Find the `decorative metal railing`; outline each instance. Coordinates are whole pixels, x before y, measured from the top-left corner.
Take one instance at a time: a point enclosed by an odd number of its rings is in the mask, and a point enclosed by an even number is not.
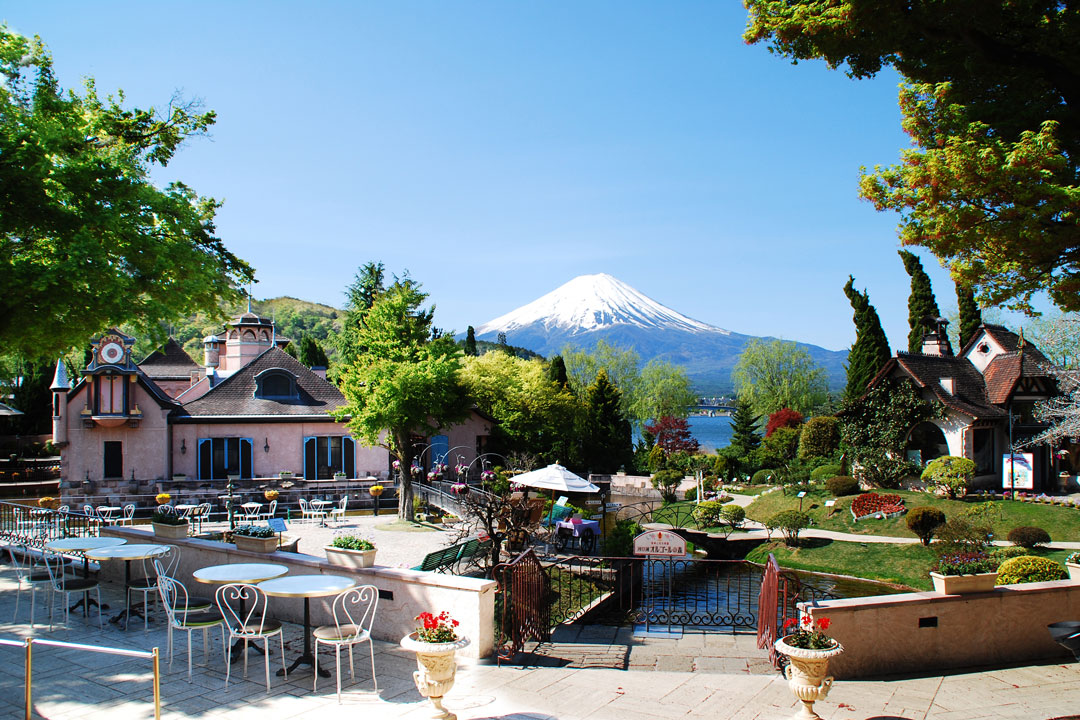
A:
[[[101,523],[99,519],[77,512],[65,512],[29,505],[7,502],[0,502],[0,539],[17,544],[22,544],[39,548],[53,540],[71,537],[96,536]]]

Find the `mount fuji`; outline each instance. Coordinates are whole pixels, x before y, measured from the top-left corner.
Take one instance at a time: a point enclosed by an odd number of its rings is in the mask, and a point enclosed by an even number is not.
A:
[[[736,333],[692,319],[651,299],[630,286],[607,274],[579,276],[534,301],[476,327],[475,332],[477,339],[495,341],[500,333],[505,333],[509,344],[523,347],[549,357],[560,352],[567,345],[589,350],[601,338],[612,345],[634,349],[644,362],[657,358],[683,367],[696,390],[702,393],[724,392],[731,389],[730,373],[745,345],[752,339],[770,339]],[[844,385],[847,351],[831,351],[815,345],[796,343],[827,371],[829,387],[838,388]]]

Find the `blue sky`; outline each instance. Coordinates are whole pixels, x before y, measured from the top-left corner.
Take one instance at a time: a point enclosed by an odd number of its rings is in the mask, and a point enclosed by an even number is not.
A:
[[[46,40],[65,88],[93,75],[101,92],[122,88],[133,105],[165,105],[175,89],[201,99],[220,116],[210,139],[194,139],[157,178],[185,180],[200,193],[224,200],[217,227],[228,247],[257,268],[256,298],[288,295],[341,306],[344,289],[363,262],[380,259],[392,273],[408,269],[437,303],[436,324],[459,332],[525,304],[578,274],[608,272],[683,314],[732,330],[844,348],[854,340],[851,310],[841,290],[849,274],[870,293],[893,347],[906,346],[908,278],[896,253],[896,215],[877,213],[855,194],[860,165],[893,163],[907,140],[899,128],[895,74],[856,82],[818,62],[792,64],[740,39],[746,13],[737,2],[309,2],[41,2],[0,3],[0,17],[17,30]],[[956,306],[951,282],[933,258],[920,250],[941,306]]]

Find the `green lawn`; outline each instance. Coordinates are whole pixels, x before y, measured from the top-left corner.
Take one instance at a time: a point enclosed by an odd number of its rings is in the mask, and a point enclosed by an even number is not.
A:
[[[856,523],[850,512],[850,505],[855,496],[837,497],[835,508],[824,508],[824,503],[833,497],[822,487],[816,486],[808,490],[802,502],[802,509],[810,514],[814,527],[842,532],[911,538],[913,534],[907,528],[903,516],[884,520],[870,519]],[[1055,541],[1080,541],[1080,509],[1007,500],[994,502],[1001,510],[1002,519],[993,523],[995,538],[1004,540],[1011,529],[1023,525],[1033,525],[1045,529]],[[910,491],[878,491],[898,494],[903,498],[908,509],[922,505],[938,507],[949,518],[961,516],[980,502],[976,499],[949,500],[925,493]],[[777,491],[758,497],[747,509],[747,517],[762,522],[780,510],[798,509],[800,502],[790,488],[787,495]]]
[[[746,485],[742,490],[728,490],[729,494],[734,494],[752,496],[757,496],[774,486],[766,485]]]
[[[771,552],[782,567],[819,572],[845,575],[882,581],[919,590],[928,590],[933,587],[928,573],[935,559],[930,549],[918,544],[903,544],[846,542],[815,538],[803,538],[803,547],[789,548],[780,540],[757,546],[746,559],[764,564]],[[1030,554],[1039,555],[1063,563],[1068,551],[1035,551]]]

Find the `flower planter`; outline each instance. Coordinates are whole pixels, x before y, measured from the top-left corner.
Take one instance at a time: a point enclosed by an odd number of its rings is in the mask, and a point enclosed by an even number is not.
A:
[[[188,537],[189,524],[185,522],[184,524],[174,525],[154,522],[152,525],[155,536],[165,539],[182,539]]]
[[[172,480],[178,482],[182,482],[187,480],[186,474],[175,474],[172,476]]]
[[[419,640],[415,632],[403,637],[400,643],[404,649],[415,652],[418,668],[412,675],[418,691],[423,697],[427,697],[434,707],[436,714],[431,717],[447,720],[456,720],[456,715],[442,708],[442,698],[453,687],[456,674],[455,652],[469,645],[469,638],[461,637],[454,642],[440,643],[430,643]]]
[[[1065,563],[1067,569],[1069,573],[1069,578],[1072,580],[1080,580],[1080,564],[1069,562]]]
[[[935,592],[950,595],[993,591],[998,573],[983,573],[963,575],[944,575],[931,571],[930,575],[932,579]]]
[[[820,650],[799,648],[786,644],[786,637],[776,640],[774,646],[776,651],[788,657],[790,662],[785,671],[785,675],[788,680],[789,689],[802,704],[802,708],[792,718],[796,720],[820,720],[820,716],[813,710],[813,702],[826,698],[834,681],[833,677],[827,675],[829,658],[843,653],[843,647],[837,642],[833,648]]]
[[[334,481],[343,481],[347,479],[347,475],[344,473],[335,473],[333,477]]]
[[[356,550],[336,547],[328,545],[324,547],[326,554],[328,563],[332,565],[355,569],[360,568],[367,568],[373,566],[377,550]]]
[[[279,473],[279,477],[282,479],[291,479],[293,476],[293,472],[283,471]]]
[[[278,546],[278,539],[276,536],[268,538],[258,538],[247,536],[233,534],[233,540],[238,550],[243,550],[260,553],[270,553],[275,551]]]

